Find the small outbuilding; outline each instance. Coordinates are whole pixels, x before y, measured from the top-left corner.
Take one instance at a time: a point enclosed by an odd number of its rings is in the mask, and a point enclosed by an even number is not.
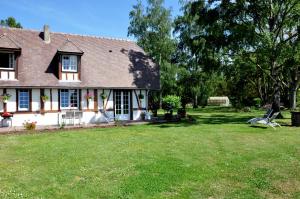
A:
[[[225,97],[209,97],[208,100],[208,105],[211,106],[224,106],[226,107],[230,106],[230,101],[228,97],[224,96]]]

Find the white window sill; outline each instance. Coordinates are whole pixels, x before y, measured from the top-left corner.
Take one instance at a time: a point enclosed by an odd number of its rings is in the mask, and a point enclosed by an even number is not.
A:
[[[59,80],[60,83],[64,83],[75,82],[80,83],[82,81],[78,80]]]
[[[0,81],[18,81],[20,80],[14,79],[0,79]]]
[[[15,71],[15,69],[13,68],[4,68],[0,67],[0,70],[9,71]]]
[[[61,108],[63,107],[59,108],[62,110],[60,111],[75,111],[80,109],[78,108]]]

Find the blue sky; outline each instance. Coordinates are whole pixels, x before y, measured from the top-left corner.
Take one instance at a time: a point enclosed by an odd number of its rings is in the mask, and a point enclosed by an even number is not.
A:
[[[35,0],[0,0],[0,19],[5,19],[9,16],[13,16],[21,23],[24,28],[30,29],[41,30],[44,24],[50,25],[51,31],[58,32],[62,32],[79,34],[94,35],[109,37],[127,38],[127,30],[129,23],[129,13],[135,3],[136,5],[136,0],[88,0],[84,1],[76,0],[45,0],[41,1]],[[180,7],[178,0],[165,0],[165,5],[172,8],[173,16],[178,15]]]

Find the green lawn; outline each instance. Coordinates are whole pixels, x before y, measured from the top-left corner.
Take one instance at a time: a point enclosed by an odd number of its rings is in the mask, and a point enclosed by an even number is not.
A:
[[[197,118],[197,123],[184,122],[177,124],[143,125],[137,126],[49,133],[18,135],[6,135],[0,136],[0,198],[144,198],[212,198],[300,198],[300,129],[290,127],[274,130],[270,128],[259,128],[249,127],[245,122],[249,118],[262,114],[259,112],[239,113],[226,109],[216,109],[212,108],[189,112]]]

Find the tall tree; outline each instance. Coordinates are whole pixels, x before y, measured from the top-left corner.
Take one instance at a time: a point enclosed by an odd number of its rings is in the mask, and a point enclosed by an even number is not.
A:
[[[201,58],[201,62],[216,55],[221,55],[221,62],[217,66],[224,66],[224,59],[228,60],[230,64],[237,63],[236,60],[241,58],[247,64],[244,66],[255,66],[255,70],[262,72],[272,85],[273,106],[274,110],[279,112],[281,92],[288,85],[284,82],[285,70],[288,67],[295,68],[291,61],[289,66],[286,65],[296,51],[288,50],[293,48],[294,43],[299,37],[300,9],[300,0],[249,0],[213,0],[207,1],[203,0],[193,1],[188,3],[190,11],[186,16],[192,20],[190,23],[194,30],[199,30],[190,35],[188,44],[194,56]],[[212,66],[208,62],[208,66]]]
[[[0,25],[3,26],[11,27],[16,28],[23,28],[20,22],[17,22],[15,18],[13,17],[8,17],[7,19],[1,20],[0,21]]]
[[[176,71],[174,67],[171,63],[172,55],[175,49],[175,44],[172,38],[172,25],[171,10],[164,7],[164,0],[147,0],[147,5],[145,6],[143,5],[141,0],[138,0],[136,5],[133,6],[133,10],[129,13],[130,21],[130,25],[128,29],[128,36],[134,36],[137,40],[138,45],[142,47],[160,66],[161,76],[161,91],[163,95],[169,94],[175,92],[176,78]]]
[[[221,64],[221,57],[215,46],[209,41],[210,37],[204,37],[205,24],[197,23],[199,17],[191,14],[193,5],[192,1],[182,1],[184,5],[182,9],[183,11],[183,15],[176,18],[175,23],[174,35],[176,35],[178,45],[175,58],[175,61],[180,69],[178,77],[179,81],[180,91],[182,91],[183,99],[187,98],[187,101],[193,98],[194,106],[196,108],[198,101],[202,104],[205,104],[205,102],[210,95],[219,94],[216,89],[212,87],[215,86],[220,82],[215,79],[222,79],[219,67]],[[219,30],[213,30],[217,33]],[[201,100],[198,100],[199,96]]]

